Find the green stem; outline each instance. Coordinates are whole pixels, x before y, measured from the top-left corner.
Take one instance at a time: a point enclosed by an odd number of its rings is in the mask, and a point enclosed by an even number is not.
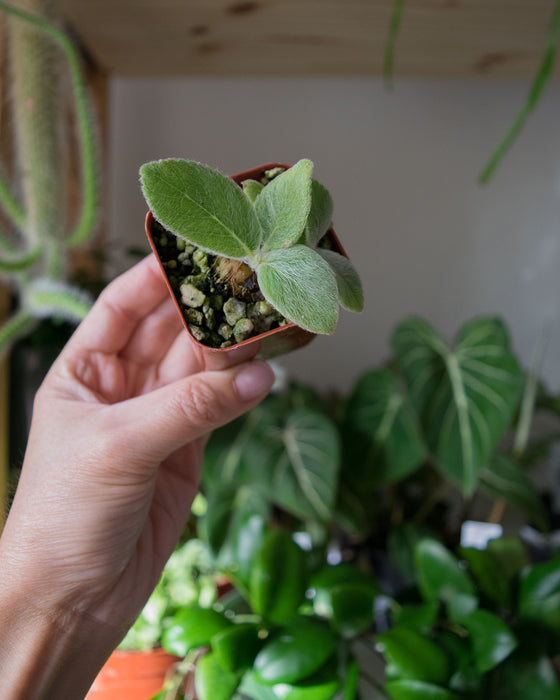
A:
[[[84,319],[91,307],[91,303],[87,300],[82,292],[67,285],[53,283],[52,280],[39,279],[32,282],[25,290],[25,304],[30,313],[39,318],[54,317],[58,316],[71,322],[79,322]]]
[[[560,0],[557,0],[553,14],[548,36],[546,49],[536,76],[532,84],[525,104],[518,114],[510,128],[492,155],[479,176],[479,183],[487,184],[497,167],[519,134],[528,118],[537,105],[548,83],[553,71],[556,56],[557,46],[560,35]]]
[[[36,263],[40,256],[41,250],[39,246],[37,246],[32,249],[27,251],[11,251],[5,256],[0,256],[0,273],[9,273],[20,272],[29,268]]]
[[[394,64],[396,44],[398,36],[403,13],[405,0],[394,0],[393,9],[391,15],[386,46],[384,56],[384,66],[383,71],[386,89],[393,90],[393,84]]]
[[[40,17],[33,15],[0,1],[0,10],[24,21],[35,27],[44,34],[52,39],[62,50],[67,60],[76,109],[79,139],[81,148],[81,170],[83,194],[81,214],[77,223],[67,241],[68,245],[75,246],[84,242],[90,235],[96,222],[99,199],[96,148],[84,78],[82,74],[79,57],[70,39],[59,29]]]
[[[542,364],[545,349],[547,342],[547,334],[543,331],[540,335],[534,348],[529,370],[527,374],[524,393],[522,398],[519,421],[516,429],[513,448],[513,453],[515,457],[519,459],[525,451],[528,443],[531,425],[534,412],[539,379],[539,371]]]
[[[19,202],[16,201],[2,173],[0,173],[0,205],[5,213],[16,227],[21,231],[25,231],[27,223],[25,213]]]
[[[0,327],[0,357],[2,357],[15,342],[29,333],[36,324],[36,320],[31,312],[27,310],[20,310],[11,317],[5,324]]]

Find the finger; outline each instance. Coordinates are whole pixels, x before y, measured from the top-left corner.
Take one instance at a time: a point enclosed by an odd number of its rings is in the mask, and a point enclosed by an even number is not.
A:
[[[161,388],[149,394],[129,400],[115,407],[112,428],[118,430],[123,450],[141,463],[158,464],[186,444],[229,422],[257,404],[269,391],[274,381],[274,373],[265,362],[249,362],[227,370],[201,372]]]
[[[85,349],[107,353],[117,353],[123,349],[140,323],[155,309],[159,306],[168,293],[166,285],[153,255],[149,256],[120,276],[105,288],[86,318],[79,327],[67,346],[68,350]]]
[[[166,355],[178,336],[184,329],[174,304],[168,295],[152,313],[140,323],[121,352],[121,357],[131,361],[150,365],[159,364]]]

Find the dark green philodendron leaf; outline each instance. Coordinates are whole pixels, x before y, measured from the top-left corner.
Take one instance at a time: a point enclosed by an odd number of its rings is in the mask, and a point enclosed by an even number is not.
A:
[[[195,688],[198,700],[230,700],[234,694],[239,684],[240,676],[224,668],[215,654],[210,652],[201,657],[198,661],[196,666],[195,681]]]
[[[336,638],[326,625],[311,619],[301,618],[292,624],[285,627],[264,646],[255,659],[254,668],[260,680],[274,686],[281,683],[291,684],[298,683],[318,671],[334,652],[336,647]]]
[[[377,637],[381,646],[381,650],[389,664],[387,672],[391,679],[406,680],[415,680],[438,685],[443,685],[447,683],[452,671],[449,658],[443,649],[426,637],[409,628],[395,627]]]
[[[305,243],[311,247],[315,247],[331,226],[334,207],[332,199],[327,189],[316,180],[312,180],[311,193],[311,207],[305,229]]]
[[[415,680],[396,680],[385,684],[384,689],[392,700],[460,700],[458,695],[440,686]]]
[[[242,182],[242,188],[246,195],[253,204],[265,186],[261,183],[255,180],[248,179]]]
[[[426,322],[417,318],[409,318],[397,327],[392,339],[392,346],[406,380],[413,405],[419,416],[427,443],[434,456],[440,470],[470,495],[475,488],[480,472],[487,464],[496,445],[509,423],[522,391],[522,371],[510,349],[507,332],[500,320],[493,318],[481,318],[466,324],[459,332],[454,349],[449,348]]]
[[[498,675],[498,682],[494,684],[494,691],[491,700],[560,700],[560,685],[553,665],[548,657],[544,656],[532,658],[518,652],[507,659],[497,671]]]
[[[166,159],[145,164],[139,169],[144,196],[154,216],[164,227],[193,244],[212,253],[238,259],[250,259],[262,243],[262,230],[254,208],[239,186],[229,178],[205,165],[180,159]]]
[[[389,370],[369,370],[359,378],[348,401],[345,420],[349,455],[351,462],[359,464],[360,482],[375,485],[389,483],[402,479],[416,470],[422,463],[427,453],[420,434],[415,415],[396,375]]]
[[[519,465],[511,458],[503,454],[494,454],[488,465],[480,473],[480,488],[494,498],[501,498],[531,518],[539,529],[548,530],[548,519],[546,510],[543,502],[529,478]]]
[[[304,231],[311,207],[311,178],[313,167],[312,161],[303,159],[272,180],[261,192],[255,201],[255,209],[263,231],[263,244],[265,249],[273,250],[288,247],[296,243]]]
[[[208,543],[212,555],[220,566],[228,566],[232,563],[237,563],[237,552],[236,541],[238,530],[247,525],[247,520],[252,517],[257,518],[262,522],[267,522],[271,508],[260,493],[249,487],[241,487],[237,489],[228,487],[209,493],[207,511],[200,519],[199,523],[201,534]]]
[[[460,620],[460,624],[467,629],[471,642],[476,669],[481,673],[485,673],[495,667],[510,655],[518,645],[517,639],[508,626],[500,618],[486,610],[475,610]]]
[[[212,649],[222,666],[231,672],[237,672],[251,667],[257,654],[264,643],[259,637],[259,627],[252,623],[239,623],[225,629],[213,636],[211,641]]]
[[[525,570],[522,575],[519,597],[519,615],[521,619],[534,622],[560,635],[560,555],[548,562],[537,564]]]
[[[415,548],[415,564],[418,586],[423,596],[426,601],[439,600],[451,602],[455,596],[460,595],[475,597],[476,593],[474,585],[468,574],[454,555],[442,544],[436,540],[427,538],[420,541]]]
[[[270,251],[257,268],[257,276],[260,289],[267,300],[287,318],[303,328],[315,333],[330,334],[334,332],[338,319],[339,307],[337,282],[329,266],[317,252],[303,245],[295,245],[290,248]]]
[[[266,533],[253,559],[249,593],[251,606],[255,612],[272,624],[282,624],[295,614],[305,597],[307,573],[304,553],[292,539],[290,533],[285,530],[274,530]]]
[[[223,615],[211,609],[193,607],[183,607],[173,618],[170,626],[165,629],[162,636],[162,645],[169,653],[184,657],[190,651],[210,644],[212,637],[223,629],[230,627],[232,623]]]
[[[349,259],[334,251],[318,248],[317,251],[330,267],[336,279],[340,304],[348,310],[356,312],[362,312],[364,305],[364,297],[362,285],[360,278],[354,266]]]
[[[271,438],[277,446],[271,456],[272,474],[268,495],[272,501],[289,512],[304,519],[327,521],[331,519],[335,503],[341,451],[339,435],[332,421],[326,416],[315,411],[300,409],[289,414],[286,423]]]

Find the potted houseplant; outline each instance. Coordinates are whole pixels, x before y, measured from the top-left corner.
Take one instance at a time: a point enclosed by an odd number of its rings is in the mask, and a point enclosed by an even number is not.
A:
[[[20,462],[27,438],[33,396],[45,373],[75,326],[89,310],[94,284],[87,291],[73,279],[69,267],[70,251],[86,242],[95,230],[100,200],[96,141],[92,115],[78,53],[69,37],[58,27],[49,2],[37,0],[27,4],[31,13],[0,1],[0,12],[6,18],[12,66],[9,77],[16,160],[13,168],[2,168],[0,175],[0,208],[10,227],[0,233],[0,278],[7,283],[12,299],[13,314],[0,326],[0,358],[18,342],[18,350],[11,356],[10,463]],[[76,217],[68,217],[73,205],[68,194],[67,132],[70,128],[68,102],[64,93],[65,70],[70,78],[73,119],[77,128],[77,160],[79,164],[81,188],[81,207]],[[14,175],[9,182],[5,177],[11,171]]]
[[[205,544],[191,535],[177,547],[164,568],[161,578],[141,613],[119,646],[112,654],[96,678],[87,696],[88,700],[148,700],[162,688],[166,679],[181,660],[180,656],[170,653],[163,648],[162,641],[175,617],[186,606],[198,605],[203,609],[210,608],[220,595],[220,581],[210,561]]]
[[[228,574],[236,589],[212,611],[190,606],[175,617],[162,641],[169,650],[187,657],[189,667],[202,649],[206,654],[195,676],[199,698],[271,700],[275,698],[347,698],[440,699],[513,697],[557,699],[560,691],[552,669],[560,632],[556,612],[560,586],[560,559],[534,562],[527,544],[517,537],[488,535],[476,544],[465,536],[474,517],[482,531],[506,512],[518,513],[516,530],[526,523],[545,533],[551,514],[529,475],[536,456],[545,454],[558,436],[557,398],[547,396],[534,370],[524,372],[511,349],[507,329],[499,319],[485,317],[464,324],[454,345],[447,344],[424,320],[413,318],[399,323],[392,337],[393,355],[387,365],[367,371],[346,396],[326,397],[297,383],[267,399],[247,415],[214,433],[209,443],[202,479],[208,508],[198,523],[198,534],[207,542],[216,567]],[[557,422],[546,435],[533,430],[533,413],[544,409]],[[298,632],[312,635],[319,652],[311,657]],[[176,698],[181,670],[159,697]],[[371,679],[371,663],[378,667]],[[530,644],[536,633],[540,644]]]
[[[190,335],[205,352],[225,351],[237,344],[250,342],[256,337],[261,344],[261,355],[268,357],[309,342],[315,333],[334,333],[340,305],[357,312],[363,308],[363,292],[357,272],[346,256],[331,227],[333,204],[328,191],[312,178],[312,161],[302,160],[290,168],[272,164],[229,178],[199,163],[177,159],[167,159],[144,164],[140,171],[143,192],[150,209],[146,222],[148,235]]]

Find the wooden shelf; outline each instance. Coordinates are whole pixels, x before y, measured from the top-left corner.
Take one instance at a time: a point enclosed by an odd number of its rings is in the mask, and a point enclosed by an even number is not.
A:
[[[294,76],[317,75],[379,75],[382,71],[384,50],[393,0],[59,0],[62,13],[96,61],[110,74],[127,76],[202,75]],[[407,0],[397,47],[395,70],[398,76],[491,76],[526,77],[534,75],[544,49],[555,0]]]

